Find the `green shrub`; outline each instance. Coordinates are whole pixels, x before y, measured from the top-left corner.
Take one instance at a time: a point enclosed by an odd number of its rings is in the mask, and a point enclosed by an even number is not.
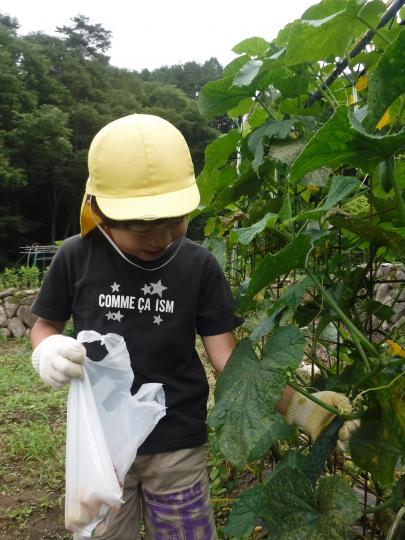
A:
[[[16,268],[10,268],[6,267],[3,272],[0,273],[0,290],[10,288],[38,288],[41,280],[40,270],[36,267],[21,266]]]

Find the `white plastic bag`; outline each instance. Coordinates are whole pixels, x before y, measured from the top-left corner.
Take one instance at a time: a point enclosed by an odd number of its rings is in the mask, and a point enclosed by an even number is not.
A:
[[[99,341],[106,347],[108,354],[98,363],[86,358],[83,379],[74,379],[70,384],[67,411],[65,528],[75,532],[75,538],[86,538],[104,533],[113,521],[122,503],[123,485],[125,476],[136,456],[137,450],[159,421],[165,414],[165,398],[162,385],[157,383],[144,384],[134,396],[129,393],[134,378],[124,338],[116,334],[108,334],[104,336],[94,331],[83,331],[78,334],[77,339],[82,343]]]

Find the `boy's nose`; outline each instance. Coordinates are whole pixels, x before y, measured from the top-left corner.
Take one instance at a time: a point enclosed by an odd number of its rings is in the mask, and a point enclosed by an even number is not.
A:
[[[158,226],[154,229],[152,238],[151,239],[151,245],[157,248],[162,249],[168,246],[173,240],[171,232],[169,228],[164,224],[160,225],[162,226]]]

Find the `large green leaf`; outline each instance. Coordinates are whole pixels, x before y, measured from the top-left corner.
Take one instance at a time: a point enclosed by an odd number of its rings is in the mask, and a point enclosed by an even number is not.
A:
[[[254,172],[250,169],[245,173],[238,176],[235,167],[232,167],[234,173],[234,177],[232,177],[232,181],[224,185],[223,189],[218,190],[214,199],[208,210],[214,213],[218,213],[228,205],[238,200],[244,195],[252,196],[256,195],[261,185],[261,181]]]
[[[264,436],[272,430],[276,414],[275,405],[278,398],[272,395],[272,388],[280,397],[286,380],[279,375],[277,380],[270,371],[263,368],[256,355],[249,340],[242,340],[234,350],[222,374],[218,379],[215,391],[215,405],[208,418],[208,424],[219,432],[219,445],[222,452],[231,462],[238,466],[245,465],[251,453]],[[234,426],[238,426],[237,431]]]
[[[384,2],[377,1],[371,2],[369,6],[362,8],[362,3],[355,0],[347,0],[340,2],[330,2],[330,0],[325,0],[318,5],[318,10],[308,11],[303,15],[307,19],[302,19],[292,24],[289,32],[287,49],[285,59],[286,65],[292,65],[320,60],[330,57],[344,57],[348,51],[354,39],[368,30],[367,26],[358,18],[358,14],[371,25],[375,25],[378,21],[378,16],[384,9]]]
[[[280,60],[276,60],[266,59],[261,67],[257,76],[254,81],[255,87],[260,91],[267,91],[269,86],[276,87],[284,98],[296,98],[304,94],[302,105],[306,100],[305,94],[308,91],[309,79],[306,66],[294,66],[294,71],[282,64]]]
[[[373,386],[379,387],[386,386],[377,393],[377,397],[381,407],[383,420],[386,427],[390,430],[392,438],[396,440],[393,443],[405,459],[405,378],[404,373],[391,372],[388,368],[380,373],[378,378],[373,382]]]
[[[380,419],[362,419],[361,426],[352,435],[349,442],[352,460],[358,466],[363,470],[371,473],[376,480],[384,486],[392,484],[395,467],[401,454],[401,449],[397,447],[395,434],[390,429],[388,424]]]
[[[301,301],[307,289],[313,286],[311,279],[308,277],[305,278],[295,283],[287,288],[275,302],[273,302],[264,317],[263,316],[257,319],[257,323],[254,327],[250,336],[250,339],[254,342],[266,335],[272,330],[276,323],[276,319],[283,311],[288,310],[294,311]]]
[[[238,143],[241,137],[239,130],[233,129],[227,133],[219,137],[207,146],[205,152],[205,162],[203,172],[207,173],[212,173],[213,171],[222,167],[226,164],[230,155],[235,152]]]
[[[345,9],[347,4],[347,0],[323,0],[318,3],[310,6],[309,8],[305,10],[301,17],[302,20],[318,20],[323,19],[332,15],[340,11]]]
[[[246,86],[250,85],[257,75],[263,63],[263,60],[255,60],[253,59],[244,65],[236,76],[233,82],[233,86]]]
[[[401,379],[397,380],[395,384],[391,387],[390,394],[390,400],[392,409],[392,413],[395,419],[399,426],[400,434],[396,436],[399,440],[400,445],[402,449],[402,454],[405,455],[405,381],[403,376]]]
[[[283,249],[275,254],[269,254],[265,256],[259,264],[250,281],[245,296],[242,301],[241,310],[245,309],[249,304],[250,299],[267,285],[273,282],[279,277],[295,269],[303,268],[305,264],[307,256],[311,248],[312,240],[310,234],[299,234],[299,235]]]
[[[309,481],[303,473],[295,469],[286,467],[277,474],[265,487],[264,491],[266,512],[264,516],[270,538],[277,538],[277,540],[300,540],[308,537],[307,535],[313,531],[314,525],[319,517],[316,508],[316,501],[314,491]]]
[[[274,85],[281,93],[284,98],[291,98],[289,99],[297,98],[302,95],[308,92],[309,82],[310,78],[307,73],[298,70],[300,66],[296,66],[295,71],[298,72],[293,74],[285,72],[285,75],[279,77],[274,81]]]
[[[230,118],[237,118],[245,115],[252,112],[254,110],[256,111],[255,107],[255,103],[252,97],[247,97],[240,101],[238,105],[232,109],[229,109],[227,113]],[[264,119],[267,118],[267,114],[264,110]],[[255,114],[254,112],[251,114]],[[264,121],[263,119],[260,121]],[[250,126],[250,121],[249,124]]]
[[[299,331],[297,327],[293,326],[286,326],[277,328],[265,346],[263,354],[263,366],[276,372],[280,372],[294,371],[298,366],[303,356],[306,343],[305,339]]]
[[[274,121],[273,120],[266,122],[249,135],[248,140],[248,146],[254,157],[252,164],[252,168],[257,172],[259,167],[264,162],[264,147],[263,142],[264,138],[273,139],[284,139],[287,137],[294,125],[294,121],[290,119],[286,120]]]
[[[205,154],[205,164],[203,169],[197,179],[202,204],[207,205],[211,200],[214,194],[219,192],[236,179],[237,173],[235,168],[227,165],[231,155],[236,152],[236,147],[240,138],[240,132],[236,129],[232,129],[226,134],[219,137],[206,147]]]
[[[228,64],[224,67],[223,74],[223,78],[225,78],[229,76],[235,76],[246,63],[249,62],[250,58],[248,55],[243,55],[234,59]]]
[[[291,440],[296,433],[296,427],[292,425],[287,424],[280,415],[276,414],[268,428],[268,429],[262,431],[261,435],[252,447],[249,452],[245,457],[245,463],[257,461],[267,454],[268,454],[270,448],[276,443],[281,440]]]
[[[258,518],[266,514],[264,491],[264,485],[259,484],[241,494],[232,508],[227,525],[224,529],[225,533],[239,538],[247,536],[250,533]],[[305,456],[297,451],[289,449],[284,455],[271,474],[270,478],[266,483],[271,485],[277,475],[286,468],[291,468],[301,470],[306,460]]]
[[[360,309],[362,309],[365,314],[369,316],[372,315],[376,317],[382,321],[390,321],[394,315],[394,311],[391,306],[387,305],[375,300],[371,299],[367,299],[360,303]]]
[[[405,30],[402,30],[394,41],[386,48],[377,65],[370,76],[368,87],[368,114],[367,121],[369,126],[373,129],[383,114],[396,98],[405,92],[405,64],[404,60],[405,54]]]
[[[233,47],[232,51],[238,54],[246,54],[250,56],[263,56],[267,51],[269,47],[269,43],[264,39],[260,37],[253,37],[244,40]]]
[[[291,540],[312,539],[325,540],[331,532],[338,535],[330,538],[343,538],[345,527],[355,521],[360,515],[360,506],[352,490],[340,477],[336,476],[320,479],[318,490],[314,490],[315,482],[308,477],[308,457],[297,451],[289,449],[284,455],[264,485],[257,485],[243,493],[234,505],[224,532],[238,538],[245,537],[249,534],[259,518],[264,518],[271,532],[275,533],[272,537]],[[286,518],[288,512],[288,524],[284,522]],[[318,466],[317,479],[321,470]]]
[[[208,119],[212,119],[216,117],[224,114],[229,110],[234,108],[244,98],[250,96],[252,91],[250,86],[232,86],[233,82],[233,75],[221,79],[207,83],[201,90],[199,98],[199,107],[202,115]]]
[[[231,243],[238,242],[242,244],[247,245],[251,242],[256,235],[262,232],[265,228],[269,228],[273,227],[279,215],[269,212],[259,221],[249,227],[237,228],[232,230],[230,235],[230,239]]]
[[[269,536],[278,540],[340,540],[346,537],[346,527],[355,522],[361,515],[360,505],[353,491],[340,476],[334,476],[321,478],[317,491],[315,492],[306,476],[300,471],[286,467],[278,475],[264,487],[264,493],[266,504],[266,512],[265,519]]]
[[[208,237],[205,240],[203,245],[212,252],[222,269],[225,270],[227,262],[227,256],[226,258],[227,251],[227,247],[225,239],[223,238]]]
[[[227,524],[223,530],[225,533],[237,538],[245,537],[250,534],[257,520],[263,512],[261,507],[263,500],[263,485],[257,485],[243,492],[232,507],[232,510]]]
[[[331,181],[330,187],[324,206],[328,209],[333,207],[340,202],[351,193],[360,186],[361,182],[357,178],[348,176],[334,176]]]
[[[291,198],[289,193],[287,192],[284,198],[282,206],[280,209],[279,214],[279,219],[282,225],[289,225],[291,221],[292,215]]]
[[[269,341],[270,352],[262,362],[260,362],[249,340],[244,338],[234,350],[221,375],[218,379],[215,391],[215,405],[209,416],[208,424],[219,431],[219,446],[224,455],[238,467],[251,460],[260,458],[279,438],[285,438],[291,431],[276,411],[275,407],[283,392],[288,376],[287,371],[297,369],[302,357],[305,341],[297,328],[292,326],[276,329]]]
[[[226,187],[232,185],[238,178],[236,168],[230,165],[229,166],[225,166],[219,170],[215,168],[212,173],[203,171],[197,178],[197,183],[200,193],[202,205],[208,205],[216,194],[226,189]]]
[[[314,136],[293,163],[290,172],[290,177],[292,181],[298,180],[311,171],[326,165],[332,167],[342,164],[349,164],[372,172],[378,163],[387,159],[392,155],[405,148],[405,130],[392,135],[378,136],[367,133],[355,117],[352,111],[344,106],[337,108],[334,114]]]
[[[385,246],[400,260],[405,262],[405,238],[397,232],[390,230],[366,220],[354,217],[335,215],[329,219],[329,222],[336,227],[340,227],[349,231],[355,234],[361,238],[365,239],[371,242],[376,246]]]
[[[361,510],[360,503],[350,486],[339,476],[333,476],[320,478],[318,489],[316,493],[317,507],[321,515],[316,528],[316,538],[320,540],[325,538],[336,539],[345,538],[345,531],[347,526],[353,524],[361,515]]]
[[[360,186],[361,183],[356,177],[334,176],[331,181],[330,188],[325,203],[314,210],[303,212],[294,217],[294,221],[302,221],[312,219],[318,219],[324,215],[325,213],[347,197],[353,191]]]

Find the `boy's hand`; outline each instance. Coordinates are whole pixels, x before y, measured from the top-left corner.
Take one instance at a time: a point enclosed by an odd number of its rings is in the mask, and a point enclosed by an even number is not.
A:
[[[334,418],[334,414],[297,392],[291,398],[285,416],[285,420],[290,424],[295,424],[311,437],[313,442]],[[349,398],[342,394],[330,391],[322,391],[312,395],[322,401],[341,411],[345,414],[350,414],[352,407]],[[358,421],[354,420],[352,421],[346,421],[339,431],[339,441],[344,442],[348,441],[352,433],[359,425]]]
[[[55,334],[47,337],[35,348],[32,354],[32,364],[34,368],[38,373],[43,381],[54,388],[60,388],[67,383],[73,378],[80,378],[84,375],[82,366],[86,357],[86,351],[83,345],[79,343],[76,339],[59,334]]]

